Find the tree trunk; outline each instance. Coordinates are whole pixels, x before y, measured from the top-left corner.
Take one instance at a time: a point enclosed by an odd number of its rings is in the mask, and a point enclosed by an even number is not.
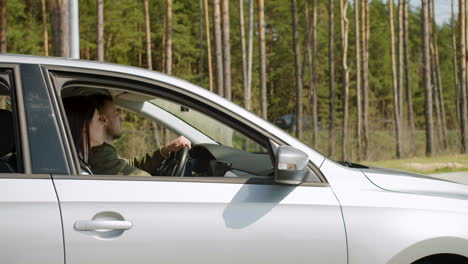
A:
[[[209,90],[213,92],[213,69],[212,62],[211,45],[210,30],[209,17],[209,13],[208,0],[204,0],[204,4],[205,14],[204,12],[205,18],[205,28],[206,36],[207,50],[208,62],[209,82]]]
[[[106,42],[105,53],[104,57],[106,57],[107,56],[111,46],[112,44],[113,34],[112,31],[109,35],[109,36]]]
[[[165,49],[166,43],[166,34],[162,34],[162,39],[161,44],[162,42],[161,49],[161,58],[162,56],[160,68],[163,72],[165,71],[166,59],[166,47]],[[163,21],[163,25],[164,31],[166,28],[166,20],[164,17]]]
[[[241,42],[241,51],[242,51],[241,55],[242,59],[242,78],[243,82],[244,98],[244,107],[247,103],[247,97],[246,99],[247,90],[247,59],[246,48],[245,35],[244,14],[244,0],[239,0],[239,8],[240,22]]]
[[[467,2],[465,1],[464,5],[465,15],[464,13],[465,21],[465,27],[464,31],[465,39],[465,88],[464,90],[465,96],[464,95],[466,107],[465,110],[465,118],[467,119],[465,131],[466,138],[465,143],[466,141],[466,148],[468,148],[468,29],[466,28],[468,25],[468,9]],[[468,150],[464,150],[467,151],[464,153],[468,153]]]
[[[104,0],[97,0],[97,53],[98,61],[104,61],[104,41],[103,43],[104,35]],[[147,5],[147,3],[144,4]]]
[[[441,145],[442,139],[442,128],[440,110],[440,105],[439,101],[437,84],[438,84],[437,80],[436,67],[435,52],[434,33],[435,29],[433,23],[434,14],[433,13],[434,11],[432,7],[432,0],[429,0],[429,27],[430,49],[431,83],[432,87],[433,105],[435,124],[435,131],[437,140],[436,141],[436,147]]]
[[[150,71],[151,70],[153,69],[152,62],[151,41],[151,36],[150,31],[151,33],[150,26],[150,22],[148,0],[144,0],[145,21],[146,39],[146,43],[147,63],[147,67]]]
[[[260,68],[261,98],[261,103],[260,101],[261,109],[261,117],[267,121],[267,103],[266,70],[266,60],[265,37],[265,32],[264,9],[264,0],[258,0],[258,8],[259,30],[259,36],[260,64]]]
[[[143,67],[143,55],[140,48],[139,50],[138,48],[137,57],[138,63],[138,67]],[[137,28],[136,29],[138,33],[139,37],[138,38],[138,43],[142,43],[143,41],[142,42],[142,37],[140,37],[141,27],[141,25],[139,24],[137,24]]]
[[[405,0],[398,0],[398,56],[398,100],[399,103],[398,108],[400,126],[402,126],[403,122],[402,123],[403,117],[403,69],[404,65],[403,58],[403,22],[403,1]]]
[[[388,1],[389,8],[389,12],[390,34],[391,48],[392,70],[392,84],[393,88],[394,106],[394,115],[396,134],[396,155],[397,159],[401,158],[402,154],[401,149],[401,134],[399,106],[400,106],[399,101],[399,97],[397,79],[396,63],[395,56],[395,39],[394,32],[393,9],[393,0]]]
[[[213,17],[214,31],[215,43],[216,65],[216,90],[219,96],[223,96],[224,92],[224,86],[223,88],[224,83],[223,74],[224,73],[223,66],[222,45],[220,13],[220,4],[219,0],[213,0]]]
[[[348,132],[347,128],[348,124],[348,108],[349,86],[349,70],[347,64],[348,39],[349,23],[346,13],[347,15],[348,0],[340,0],[341,32],[342,56],[342,71],[343,99],[343,116],[342,149],[342,159],[347,160],[347,137]]]
[[[61,14],[60,7],[58,1],[59,0],[48,0],[50,12],[52,43],[52,52],[53,56],[57,56],[57,57],[61,56],[61,38],[63,34],[61,32],[61,21],[60,12]]]
[[[70,29],[69,12],[69,0],[59,0],[60,16],[60,56],[63,57],[68,57],[70,56],[69,33]]]
[[[302,113],[302,92],[303,88],[302,73],[300,58],[299,35],[298,31],[297,10],[297,0],[291,0],[292,20],[293,45],[294,54],[295,62],[295,71],[296,93],[296,110],[295,116],[297,137],[300,139],[302,138],[302,118],[303,120]]]
[[[173,74],[172,73],[172,0],[166,0],[166,10],[165,33],[165,73],[169,75]],[[164,136],[164,143],[166,143],[170,141],[171,137],[171,132],[169,129],[165,128],[163,132]]]
[[[360,41],[361,41],[360,36],[360,26],[359,5],[359,1],[354,1],[354,7],[355,29],[355,46],[356,52],[355,50],[356,68],[356,101],[357,109],[356,118],[357,122],[356,123],[357,159],[360,160],[362,159],[362,119],[361,85],[361,74]]]
[[[253,33],[254,23],[253,19],[254,15],[254,2],[255,1],[251,0],[249,2],[249,34],[248,38],[249,42],[248,41],[247,73],[247,85],[245,97],[246,103],[245,101],[245,106],[247,110],[251,110],[251,95],[252,71],[252,67],[253,45]]]
[[[156,145],[156,148],[158,148],[162,146],[161,143],[158,131],[158,126],[155,121],[151,122],[151,126],[152,136],[154,141]]]
[[[152,62],[151,39],[150,19],[149,12],[149,5],[148,0],[144,0],[145,21],[146,41],[147,64],[147,66],[148,70],[152,70],[153,68]],[[151,125],[152,136],[155,143],[158,147],[162,146],[161,143],[159,136],[158,129],[158,125],[153,121],[152,120]]]
[[[334,93],[335,91],[334,74],[334,0],[329,0],[329,60],[329,118],[329,157],[334,159],[335,153],[335,118],[334,97],[335,97]]]
[[[91,48],[87,47],[85,49],[85,58],[86,60],[90,60],[90,49]]]
[[[370,19],[369,4],[368,0],[363,1],[362,16],[362,45],[363,81],[363,158],[366,159],[368,158],[369,136],[369,128],[368,121],[369,113],[368,109],[369,105],[369,80],[368,76],[369,68],[368,70],[369,49],[370,27]]]
[[[166,20],[165,41],[165,48],[166,52],[165,53],[166,57],[165,64],[165,73],[171,75],[172,73],[172,0],[166,0]]]
[[[466,13],[465,14],[466,5],[465,0],[459,0],[459,18],[460,40],[460,75],[461,107],[461,116],[460,120],[461,128],[461,149],[463,153],[468,153],[468,122],[467,118],[468,112],[467,99],[467,95],[466,60],[467,59],[466,52],[466,17],[465,19]]]
[[[48,39],[47,19],[46,6],[45,0],[41,0],[42,14],[42,19],[43,27],[44,33],[43,31],[44,45],[44,54],[45,56],[49,56]],[[1,14],[0,17],[3,17]],[[1,1],[3,0],[0,0]]]
[[[461,107],[461,102],[460,98],[461,94],[459,80],[458,68],[457,55],[456,33],[456,26],[454,10],[454,0],[451,0],[451,25],[452,37],[453,65],[454,69],[453,71],[454,75],[455,91],[456,99],[455,99],[457,115],[456,123],[459,124],[454,127],[459,127],[459,129],[461,129],[460,122],[461,117],[460,113]]]
[[[433,98],[433,104],[435,112],[435,123],[437,138],[437,142],[436,146],[440,146],[442,143],[442,127],[440,103],[439,100],[437,79],[436,66],[435,52],[434,43],[432,42],[433,38],[431,38],[430,43],[431,68],[432,87],[433,91],[432,90]],[[431,18],[430,21],[432,21]]]
[[[464,88],[465,97],[464,95],[465,101],[465,109],[464,113],[465,117],[465,123],[466,127],[464,131],[465,131],[465,139],[466,137],[465,144],[465,153],[468,153],[468,29],[466,28],[468,25],[468,5],[466,1],[465,1],[463,10],[466,12],[464,12],[465,22],[465,58],[465,90]]]
[[[311,33],[311,39],[307,46],[308,53],[308,57],[310,76],[310,96],[309,101],[311,101],[312,123],[312,145],[315,149],[317,146],[318,124],[317,109],[317,82],[318,84],[317,75],[317,68],[316,64],[317,56],[317,0],[312,0],[312,10],[311,25],[308,29]]]
[[[231,88],[231,63],[230,40],[230,34],[229,11],[229,0],[222,0],[222,17],[223,35],[222,33],[223,41],[223,56],[224,62],[223,60],[224,80],[224,95],[226,99],[231,100],[232,95]]]
[[[432,26],[432,37],[433,35],[432,41],[434,50],[434,63],[431,65],[434,65],[434,69],[435,79],[434,84],[436,100],[436,110],[438,107],[437,116],[439,125],[438,125],[440,132],[440,141],[444,150],[446,150],[448,146],[447,136],[447,132],[445,114],[445,110],[443,98],[443,90],[441,77],[440,72],[440,67],[437,37],[435,15],[435,9],[434,0],[430,0],[432,13],[430,12],[431,17],[430,19]]]
[[[53,56],[69,57],[69,17],[68,0],[49,0],[49,4],[51,20],[52,29],[53,49]]]
[[[428,0],[422,0],[422,17],[423,39],[423,54],[424,76],[425,102],[426,136],[426,156],[433,156],[434,152],[433,145],[433,124],[432,101],[431,76],[430,73],[430,57],[429,22],[429,5]]]
[[[412,141],[414,137],[415,128],[414,121],[414,117],[412,97],[411,82],[410,66],[409,57],[408,38],[409,34],[408,21],[408,0],[404,0],[404,11],[403,16],[404,22],[403,26],[404,34],[404,48],[405,66],[406,88],[407,102],[407,106],[408,124],[410,131],[410,141]]]
[[[6,0],[0,0],[0,53],[6,53],[7,51],[6,32]]]

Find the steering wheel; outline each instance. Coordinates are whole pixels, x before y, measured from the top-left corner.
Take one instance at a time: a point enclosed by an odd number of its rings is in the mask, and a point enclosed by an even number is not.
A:
[[[184,146],[183,148],[176,152],[172,152],[170,155],[164,162],[160,169],[160,175],[165,176],[178,176],[183,177],[186,164],[188,160],[189,155],[188,154],[189,150],[187,146]]]

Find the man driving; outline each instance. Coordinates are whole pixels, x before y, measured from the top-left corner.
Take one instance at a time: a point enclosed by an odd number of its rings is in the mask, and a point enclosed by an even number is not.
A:
[[[156,171],[161,165],[164,160],[169,157],[170,153],[178,151],[186,146],[191,149],[191,142],[186,138],[181,136],[152,152],[147,153],[141,157],[136,157],[130,160],[127,160],[119,157],[113,144],[113,140],[119,138],[122,134],[122,123],[123,119],[119,111],[114,104],[111,96],[100,94],[91,95],[92,99],[96,101],[98,110],[102,116],[104,127],[104,144],[92,148],[89,159],[89,163],[94,174],[118,175],[150,176],[156,174]]]

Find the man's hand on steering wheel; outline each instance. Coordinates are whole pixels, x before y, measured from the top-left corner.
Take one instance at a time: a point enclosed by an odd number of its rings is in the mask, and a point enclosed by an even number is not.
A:
[[[188,158],[188,152],[191,148],[191,143],[188,139],[183,136],[181,136],[168,143],[160,149],[161,154],[166,158],[163,164],[159,170],[160,175],[169,176],[183,176],[184,171]]]
[[[168,157],[170,156],[171,152],[176,152],[186,146],[190,151],[191,147],[191,143],[190,140],[189,140],[183,136],[179,136],[179,137],[168,143],[162,147],[160,151],[163,156]]]
[[[189,158],[189,150],[187,146],[183,146],[180,150],[176,152],[172,152],[168,158],[164,161],[162,165],[159,169],[159,175],[164,176],[173,176],[184,177],[185,167]]]

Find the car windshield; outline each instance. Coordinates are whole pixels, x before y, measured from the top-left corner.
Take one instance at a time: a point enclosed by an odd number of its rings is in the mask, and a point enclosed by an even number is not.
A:
[[[242,150],[252,152],[256,152],[267,153],[268,151],[263,147],[245,135],[208,115],[191,108],[160,98],[149,100],[149,102],[163,109],[177,117],[201,132],[220,144]]]

